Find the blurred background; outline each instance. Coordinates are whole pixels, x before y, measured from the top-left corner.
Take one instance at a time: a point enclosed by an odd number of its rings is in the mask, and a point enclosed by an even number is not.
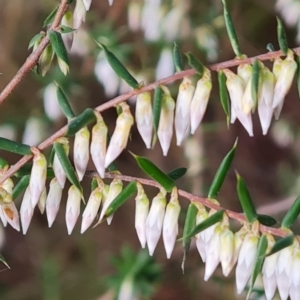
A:
[[[225,31],[221,0],[147,0],[114,0],[112,7],[104,0],[93,0],[85,22],[75,34],[73,46],[70,53],[70,74],[65,77],[54,63],[44,78],[32,71],[0,107],[0,136],[32,145],[36,145],[64,125],[66,121],[57,107],[54,80],[63,87],[76,113],[82,112],[85,108],[97,106],[130,89],[113,73],[93,41],[95,39],[104,44],[118,57],[139,80],[149,83],[173,74],[174,70],[171,53],[174,40],[178,44],[182,52],[191,51],[206,64],[229,60],[235,58]],[[65,220],[65,192],[57,218],[50,230],[47,225],[46,217],[36,210],[26,237],[9,227],[0,230],[4,240],[1,252],[12,269],[0,268],[0,300],[35,299],[55,300],[68,299],[107,300],[115,298],[119,290],[130,292],[131,287],[139,293],[137,299],[245,299],[236,295],[234,271],[225,279],[218,268],[210,282],[203,282],[204,266],[193,243],[189,252],[184,276],[180,268],[183,253],[181,244],[177,243],[171,259],[166,259],[163,245],[160,241],[152,259],[141,249],[134,228],[134,199],[128,202],[115,214],[112,224],[108,227],[105,223],[80,235],[80,219],[71,236],[67,235]],[[188,167],[188,174],[178,182],[178,187],[199,195],[205,195],[218,166],[238,136],[239,144],[233,165],[218,198],[222,206],[237,211],[241,211],[236,194],[235,168],[243,176],[260,213],[267,213],[279,220],[300,192],[299,159],[300,144],[299,125],[299,99],[296,86],[292,87],[287,97],[280,120],[272,123],[268,134],[263,137],[257,113],[253,117],[254,137],[250,137],[238,121],[227,129],[225,116],[219,101],[216,74],[213,74],[213,90],[204,120],[194,136],[189,137],[182,147],[177,147],[174,140],[167,157],[163,157],[159,144],[152,150],[147,151],[135,127],[128,145],[128,149],[139,155],[146,156],[167,172],[177,167]],[[285,24],[290,47],[298,46],[300,39],[300,0],[261,1],[257,0],[233,0],[228,2],[242,50],[249,57],[267,52],[266,45],[271,42],[278,49],[276,33],[276,15],[280,16]],[[0,91],[9,82],[30,53],[27,46],[33,36],[43,30],[43,21],[58,4],[59,0],[0,0]],[[125,151],[117,161],[119,170],[126,175],[143,176],[136,166],[131,156]],[[117,116],[115,109],[111,109],[102,114],[112,134]],[[180,236],[188,203],[185,199],[181,199]],[[1,156],[13,164],[21,157],[0,151]],[[179,82],[169,85],[172,95],[176,98]],[[90,178],[83,180],[86,198],[90,190]],[[150,198],[156,195],[157,190],[149,188],[147,192]],[[129,102],[134,113],[134,98]],[[259,290],[255,299],[261,299]],[[21,198],[15,202],[20,207]],[[74,10],[75,2],[69,9]],[[91,162],[89,168],[94,169]]]

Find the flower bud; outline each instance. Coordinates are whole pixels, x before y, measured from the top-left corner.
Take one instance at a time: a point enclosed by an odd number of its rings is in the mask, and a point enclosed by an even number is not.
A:
[[[188,135],[190,126],[190,107],[195,89],[191,79],[187,77],[184,77],[182,83],[180,84],[176,103],[175,124],[175,131],[176,135],[177,145],[180,146],[185,137]]]
[[[51,227],[57,215],[59,208],[61,200],[62,194],[62,188],[58,182],[57,178],[53,178],[50,183],[50,186],[48,195],[46,201],[46,211],[49,229]]]
[[[73,20],[73,28],[75,29],[79,29],[83,22],[85,22],[86,14],[86,8],[84,4],[83,0],[76,0],[76,3],[74,11]]]
[[[94,220],[97,214],[98,213],[102,198],[102,192],[100,187],[97,187],[97,188],[93,190],[90,196],[82,216],[81,233],[81,234],[85,232],[90,226]]]
[[[153,116],[151,100],[151,96],[150,92],[144,92],[137,95],[136,107],[135,116],[137,128],[148,150],[149,149],[151,148],[151,144],[153,127]]]
[[[53,60],[54,54],[54,52],[51,44],[50,44],[46,46],[46,47],[43,51],[39,59],[38,66],[38,70],[41,75],[44,76],[46,75],[50,68]]]
[[[64,44],[67,50],[70,51],[72,47],[74,35],[74,32],[70,32],[68,33],[64,33],[62,34],[62,38],[64,42]],[[73,26],[73,15],[71,11],[67,11],[64,15],[62,19],[61,24],[70,28],[74,27]]]
[[[38,202],[38,204],[37,204],[41,214],[43,214],[45,210],[46,205],[47,193],[46,186],[43,190],[42,194]]]
[[[164,191],[160,191],[157,195],[152,201],[151,207],[147,218],[146,225],[146,238],[149,251],[149,255],[151,255],[152,256],[161,235],[161,234],[165,212],[166,204],[166,192]]]
[[[253,71],[253,66],[250,64],[240,64],[237,69],[237,74],[243,81],[243,85],[244,89],[245,89],[249,81],[251,80]]]
[[[12,202],[12,194],[8,193],[4,188],[0,187],[0,204],[10,204],[8,203]]]
[[[13,187],[14,187],[14,183],[12,179],[10,178],[6,179],[1,185],[1,189],[2,187],[8,194],[12,195]],[[1,175],[0,177],[1,179]]]
[[[205,112],[206,110],[212,87],[211,77],[211,73],[209,69],[205,68],[204,71],[202,78],[198,80],[194,95],[192,99],[190,107],[191,129],[191,134],[194,134],[195,132],[202,120]]]
[[[206,260],[206,245],[205,230],[202,231],[196,235],[196,245],[201,258],[204,263]],[[201,223],[207,219],[208,215],[208,213],[203,205],[202,205],[198,207],[198,211],[196,219],[196,225],[200,224]]]
[[[75,135],[74,146],[74,163],[78,176],[80,182],[83,179],[87,166],[89,159],[89,145],[90,133],[87,127],[84,127],[78,131]]]
[[[111,138],[107,151],[105,159],[105,167],[107,167],[120,155],[122,151],[126,148],[129,136],[130,130],[134,122],[134,120],[131,113],[128,105],[124,103],[122,105],[122,112],[118,117],[116,123],[116,127],[114,132]]]
[[[33,215],[34,209],[32,205],[30,192],[30,188],[28,186],[24,194],[20,209],[20,216],[23,234],[25,235],[28,229]]]
[[[172,138],[173,132],[173,125],[174,115],[175,103],[169,92],[168,88],[164,86],[162,86],[163,90],[163,97],[162,101],[160,117],[158,129],[157,133],[163,153],[164,156],[166,156],[168,152]]]
[[[57,59],[58,65],[61,71],[64,75],[67,75],[69,71],[69,65],[63,60],[59,57],[57,55]]]
[[[229,274],[232,268],[231,269],[231,264],[233,259],[234,253],[234,235],[232,231],[227,228],[220,234],[220,260],[224,276],[227,277]]]
[[[0,206],[0,218],[3,225],[5,228],[7,225],[7,221],[5,216],[4,213],[2,206],[1,204]]]
[[[57,93],[56,95],[57,86],[53,83],[49,83],[45,88],[43,97],[43,101],[45,113],[49,119],[53,122],[57,121],[63,115],[60,107],[58,102]]]
[[[77,187],[73,185],[69,187],[67,203],[66,208],[66,216],[65,214],[67,228],[69,236],[71,234],[76,223],[80,213],[81,193]]]
[[[299,272],[300,266],[300,254],[299,245],[296,245],[293,252],[293,259],[292,268],[290,276],[290,283],[289,292],[290,298],[291,300],[295,300],[300,299],[300,276]]]
[[[163,239],[167,257],[168,259],[170,258],[173,251],[176,240],[176,238],[178,234],[178,220],[181,208],[178,199],[178,195],[177,188],[173,188],[170,201],[167,205],[163,223]]]
[[[146,245],[146,222],[149,211],[149,200],[144,190],[142,185],[138,182],[137,183],[137,187],[138,191],[137,195],[135,199],[136,200],[135,215],[135,227],[139,240],[143,249]]]
[[[53,165],[53,169],[55,176],[57,179],[57,181],[62,189],[63,189],[66,181],[66,175],[64,170],[56,153],[54,156]],[[63,147],[67,155],[69,154],[69,142],[67,138],[60,138],[56,141],[63,144]]]
[[[15,230],[20,231],[19,216],[18,212],[15,205],[14,201],[10,201],[9,203],[5,203],[1,205],[6,221],[12,226]]]
[[[30,195],[32,207],[34,209],[40,198],[45,187],[47,174],[47,161],[44,155],[36,148],[31,149],[34,155],[29,185]]]

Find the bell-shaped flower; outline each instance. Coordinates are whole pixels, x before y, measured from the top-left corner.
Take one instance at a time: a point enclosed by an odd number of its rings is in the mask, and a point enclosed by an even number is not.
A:
[[[14,201],[10,201],[9,203],[5,203],[1,205],[2,207],[3,213],[7,222],[12,226],[15,230],[20,231],[19,216],[18,212],[15,205]]]
[[[23,234],[25,235],[28,229],[33,215],[34,209],[34,208],[32,205],[30,192],[30,188],[28,186],[24,194],[20,209],[20,216]]]
[[[250,278],[255,259],[259,237],[257,233],[249,232],[245,237],[245,238],[242,244],[238,259],[238,261],[236,269],[236,280],[237,294],[241,294]]]
[[[57,88],[56,84],[54,83],[50,83],[45,87],[43,97],[43,101],[44,109],[45,113],[49,119],[53,122],[57,121],[63,114],[59,105],[56,92]]]
[[[151,148],[151,144],[153,127],[153,113],[152,109],[151,96],[150,92],[144,92],[137,95],[136,108],[135,113],[135,117],[137,128],[147,148],[149,149]]]
[[[299,245],[297,245],[294,249],[293,253],[293,257],[292,268],[290,276],[290,283],[289,292],[290,298],[291,300],[295,300],[300,299],[300,276],[299,272],[300,268],[300,252]]]
[[[67,228],[69,236],[71,234],[79,216],[80,212],[80,207],[81,199],[82,195],[80,190],[75,186],[71,185],[68,191],[68,195],[66,209],[66,216],[65,214]]]
[[[211,77],[211,73],[209,69],[205,68],[204,71],[202,78],[198,80],[194,94],[191,103],[190,107],[191,129],[191,133],[194,134],[195,132],[202,120],[207,107],[208,102],[210,95],[212,87]]]
[[[163,96],[160,116],[158,129],[157,133],[158,137],[163,153],[164,156],[166,156],[169,150],[173,134],[173,124],[174,116],[175,102],[171,96],[170,92],[167,87],[163,86],[162,85],[163,91]]]
[[[70,51],[72,47],[74,36],[74,32],[67,32],[69,33],[64,33],[62,34],[62,38],[64,42],[64,44],[67,50]],[[72,28],[73,26],[73,15],[71,11],[67,11],[64,15],[61,21],[61,25],[68,26],[66,27]]]
[[[137,195],[135,199],[135,228],[142,248],[145,248],[146,244],[146,222],[149,211],[149,200],[144,190],[142,185],[138,182],[137,183],[137,187],[138,191]]]
[[[78,176],[79,182],[83,179],[87,166],[89,159],[89,147],[90,133],[87,127],[84,127],[78,131],[75,135],[74,146],[74,162],[75,166]]]
[[[5,228],[7,225],[7,221],[5,216],[4,213],[2,206],[1,204],[0,206],[0,218],[3,225]]]
[[[73,16],[73,28],[75,29],[79,29],[83,22],[85,22],[86,16],[86,8],[84,3],[83,0],[76,0],[76,3]]]
[[[180,146],[185,137],[188,135],[190,127],[190,107],[193,97],[195,89],[191,79],[187,77],[184,77],[182,83],[180,84],[177,98],[176,102],[175,123],[175,129],[177,145]]]
[[[51,227],[58,213],[62,195],[62,189],[56,178],[53,178],[50,183],[50,186],[46,201],[46,211],[49,229]]]
[[[103,221],[102,220],[105,215],[106,211],[109,206],[113,201],[121,192],[123,188],[123,182],[119,179],[115,178],[110,184],[109,190],[104,202],[103,205],[99,220],[99,221]],[[113,215],[109,215],[111,216],[107,217],[107,221],[108,225],[110,225],[112,221]]]
[[[63,168],[57,155],[57,154],[54,155],[53,166],[53,170],[58,183],[63,190],[66,180],[66,174]],[[67,155],[69,154],[69,142],[67,138],[60,138],[56,141],[63,144],[63,147]]]
[[[107,167],[120,155],[122,151],[126,148],[131,128],[134,122],[134,120],[130,111],[130,109],[128,105],[124,103],[121,104],[122,108],[122,112],[118,117],[116,123],[116,127],[110,141],[107,151],[105,159],[105,167]]]
[[[232,268],[232,262],[234,255],[234,235],[232,231],[228,228],[227,228],[221,232],[220,237],[220,260],[222,268],[222,272],[226,278],[229,274]]]
[[[204,263],[206,260],[206,238],[205,231],[206,230],[202,231],[195,236],[196,240],[196,246],[202,260]],[[198,208],[198,210],[196,218],[196,223],[197,225],[201,223],[207,219],[208,215],[208,213],[203,205],[199,205]]]
[[[152,256],[159,240],[162,230],[164,217],[165,213],[166,203],[166,192],[162,190],[153,198],[153,199],[147,219],[146,224],[146,237],[149,254],[150,255]]]
[[[249,81],[251,80],[253,71],[253,66],[250,64],[240,64],[237,69],[237,74],[241,79],[242,77],[243,83],[244,89],[245,89]]]
[[[47,193],[46,186],[43,190],[42,194],[39,200],[37,205],[39,209],[41,214],[43,214],[45,210],[46,205]]]
[[[50,69],[54,57],[54,53],[52,45],[48,44],[46,47],[43,51],[39,58],[38,65],[38,69],[39,73],[43,76],[45,76]]]
[[[32,151],[34,155],[33,160],[33,164],[31,172],[30,180],[29,185],[30,194],[32,206],[34,208],[38,202],[40,198],[45,187],[47,174],[47,162],[45,156],[36,148],[32,148]]]
[[[178,195],[177,188],[173,188],[170,201],[167,205],[163,223],[163,237],[164,245],[166,253],[168,259],[170,258],[173,251],[176,240],[176,238],[178,234],[178,220],[181,208],[178,199]]]
[[[90,226],[96,217],[97,214],[102,200],[102,188],[98,187],[97,188],[93,190],[89,198],[86,206],[82,216],[81,230],[81,234],[85,232]]]

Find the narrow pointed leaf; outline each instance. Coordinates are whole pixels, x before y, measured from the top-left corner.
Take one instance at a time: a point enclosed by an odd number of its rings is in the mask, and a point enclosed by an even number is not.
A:
[[[218,71],[218,77],[219,89],[219,93],[221,104],[226,115],[227,123],[228,126],[230,119],[230,110],[229,101],[229,97],[226,85],[226,77],[223,71]]]
[[[81,114],[74,118],[69,122],[68,127],[67,135],[70,136],[74,135],[77,132],[84,127],[88,125],[96,120],[93,110],[94,109],[88,108],[81,113]]]
[[[269,227],[273,226],[278,223],[273,217],[266,215],[259,214],[257,219],[259,222],[261,224]]]
[[[160,118],[161,110],[163,95],[163,91],[161,87],[159,85],[155,90],[154,94],[153,111],[153,116],[154,126],[155,132],[157,132],[159,124]]]
[[[31,174],[32,164],[33,163],[27,163],[18,170],[14,175],[17,178],[21,178],[26,175],[30,175]],[[47,178],[54,178],[54,172],[52,168],[48,167],[47,170]]]
[[[178,46],[174,41],[173,54],[173,60],[176,72],[179,72],[183,70],[183,68],[182,57]]]
[[[104,52],[108,62],[117,75],[121,78],[130,86],[135,89],[139,89],[139,84],[137,81],[129,72],[123,65],[115,55],[110,51],[102,44],[96,41],[95,40],[96,43]]]
[[[168,173],[167,176],[168,176],[175,181],[176,180],[182,177],[186,174],[187,168],[181,167],[179,168],[177,168]]]
[[[10,140],[2,137],[0,137],[0,149],[14,153],[22,155],[31,155],[32,153],[29,145],[27,145],[13,141]]]
[[[75,31],[77,29],[74,29],[64,25],[61,25],[60,27],[62,35],[63,34],[70,33]]]
[[[185,239],[185,238],[187,239],[192,237],[204,230],[219,222],[223,219],[224,211],[225,210],[220,210],[218,211],[206,219],[202,222],[193,227],[190,231],[185,234],[187,235],[183,235],[183,237],[179,239],[179,241]]]
[[[30,179],[30,175],[26,175],[22,177],[14,187],[12,193],[12,198],[13,200],[17,199],[20,194],[28,187]]]
[[[232,148],[225,157],[222,161],[218,169],[211,185],[209,189],[208,196],[208,198],[216,198],[221,188],[227,174],[230,167],[235,154],[236,149],[237,145],[237,140],[236,140]]]
[[[198,211],[198,210],[197,206],[193,203],[191,201],[188,208],[184,226],[183,233],[182,244],[183,242],[184,254],[183,259],[181,267],[184,274],[184,266],[188,251],[189,250],[192,236],[188,236],[188,234],[195,226],[196,222],[196,218]]]
[[[67,51],[66,49],[60,33],[54,30],[49,30],[48,33],[50,41],[50,42],[55,53],[68,67],[69,65],[69,60],[68,56]]]
[[[76,175],[76,172],[69,159],[64,149],[62,144],[58,142],[55,142],[53,146],[60,162],[65,172],[67,177],[72,184],[76,186],[82,194],[82,188],[80,184]]]
[[[0,254],[0,260],[9,270],[10,268],[10,267],[3,256]]]
[[[7,166],[8,166],[8,162],[4,159],[0,157],[0,169],[2,169]]]
[[[223,11],[225,23],[227,31],[227,33],[231,43],[231,45],[236,56],[239,57],[242,55],[238,41],[238,40],[234,26],[230,13],[227,6],[226,0],[222,0],[224,9]]]
[[[193,68],[200,77],[200,79],[201,79],[203,75],[204,67],[202,63],[193,53],[189,52],[185,54],[187,56],[189,65]]]
[[[58,84],[56,84],[57,86],[56,95],[57,93],[58,102],[61,109],[65,116],[69,119],[70,119],[76,116],[75,115],[65,94],[61,88]]]
[[[43,27],[45,27],[51,24],[53,21],[57,12],[59,6],[58,6],[48,15],[43,24]]]
[[[257,107],[258,103],[258,93],[259,83],[260,69],[259,64],[257,59],[255,59],[253,64],[252,81],[252,85],[251,89],[252,97],[254,100],[254,106],[253,110],[254,112]]]
[[[280,19],[277,16],[277,35],[278,41],[280,48],[284,55],[286,55],[288,50],[288,46],[287,39],[284,27]]]
[[[114,213],[119,207],[123,204],[132,196],[137,192],[137,185],[135,181],[133,181],[129,183],[121,192],[112,202],[108,207],[105,213],[105,217],[107,217]]]
[[[292,245],[294,241],[294,235],[288,235],[288,236],[278,239],[275,243],[273,247],[270,252],[267,256],[269,256],[275,253],[276,253],[281,250]]]
[[[242,208],[249,223],[253,223],[258,217],[253,203],[250,194],[243,178],[237,173],[237,191],[240,203],[241,203]]]
[[[135,155],[136,154],[131,153],[135,159],[141,169],[149,176],[159,183],[167,192],[171,192],[173,187],[175,186],[174,180],[172,179],[166,174],[157,167],[154,163],[147,159],[147,158]]]
[[[284,217],[282,222],[281,225],[282,227],[286,228],[290,228],[294,223],[299,215],[300,211],[300,196],[298,196]]]
[[[297,68],[297,81],[298,95],[300,98],[300,56],[298,55],[296,56]]]
[[[42,39],[45,35],[45,33],[39,33],[37,34],[30,40],[29,44],[28,49],[32,48],[35,44],[37,42]]]
[[[263,234],[260,238],[257,249],[254,265],[250,281],[250,284],[247,296],[247,298],[248,300],[253,290],[254,285],[258,275],[261,272],[263,264],[265,258],[268,245],[267,237],[264,235]]]

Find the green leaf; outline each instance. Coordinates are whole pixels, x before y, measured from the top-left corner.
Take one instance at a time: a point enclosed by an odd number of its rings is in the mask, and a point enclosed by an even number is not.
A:
[[[141,169],[148,175],[160,184],[167,192],[171,192],[173,187],[175,186],[174,180],[172,179],[162,171],[152,162],[146,158],[144,157],[138,156],[132,153],[131,153],[135,159]]]
[[[95,40],[96,43],[104,52],[108,62],[117,75],[121,78],[130,86],[135,89],[137,89],[140,87],[138,82],[137,81],[129,72],[114,54],[110,51],[102,44],[96,41]]]
[[[266,255],[269,256],[276,253],[277,252],[283,249],[292,245],[294,241],[294,235],[288,235],[288,236],[278,239],[275,243],[273,247],[270,252]]]
[[[43,24],[43,27],[45,27],[49,25],[53,22],[54,19],[56,14],[59,7],[58,5],[52,12],[48,15]]]
[[[32,155],[32,153],[29,145],[27,145],[13,141],[10,140],[2,137],[0,137],[0,149],[14,153],[22,155]]]
[[[282,222],[281,225],[282,227],[286,228],[290,228],[294,223],[299,215],[300,211],[300,196],[298,196],[284,217]]]
[[[0,260],[9,270],[10,268],[10,267],[3,256],[0,254]]]
[[[155,90],[154,94],[153,109],[153,116],[154,126],[155,132],[157,132],[159,124],[160,119],[161,109],[163,97],[163,91],[161,87],[159,85]]]
[[[52,45],[53,50],[57,56],[59,58],[68,66],[70,65],[68,56],[67,51],[66,49],[60,33],[54,30],[49,30],[48,33],[51,45]]]
[[[174,43],[173,52],[173,60],[176,72],[179,72],[183,70],[183,68],[182,57],[178,46],[175,41]]]
[[[74,117],[75,117],[75,115],[65,94],[60,86],[56,83],[57,87],[56,93],[57,95],[59,105],[62,111],[67,118],[70,119]]]
[[[61,25],[60,27],[62,35],[63,34],[70,33],[75,31],[77,29],[74,29],[64,25]]]
[[[93,178],[91,182],[91,192],[92,192],[98,187],[98,183],[96,178]]]
[[[260,70],[259,63],[257,59],[255,59],[253,64],[252,81],[252,85],[251,89],[252,97],[254,100],[254,104],[253,113],[257,107],[258,103],[258,92],[259,84]]]
[[[243,178],[237,173],[236,175],[237,177],[237,191],[240,203],[241,203],[242,208],[249,223],[253,223],[258,217],[253,203],[250,194]]]
[[[260,238],[259,241],[256,254],[254,265],[252,272],[251,278],[250,280],[250,284],[247,296],[246,300],[247,299],[249,299],[251,293],[252,293],[255,282],[259,273],[261,272],[263,264],[265,258],[268,245],[267,237],[263,234]]]
[[[211,185],[209,189],[208,196],[208,198],[216,198],[221,188],[227,174],[230,167],[235,154],[236,149],[237,145],[237,140],[236,140],[232,148],[225,157],[222,161],[218,169]]]
[[[218,75],[219,91],[219,95],[222,106],[224,111],[226,115],[227,122],[227,126],[229,125],[230,119],[230,110],[229,101],[229,97],[226,85],[226,77],[223,71],[218,71]]]
[[[37,34],[33,37],[29,43],[28,49],[32,48],[33,46],[45,36],[45,33],[39,33]]]
[[[167,176],[168,176],[175,181],[176,180],[182,177],[186,174],[187,168],[181,167],[179,168],[177,168],[168,173]]]
[[[30,175],[31,174],[32,164],[33,163],[27,163],[18,170],[14,175],[17,178],[21,178],[26,175]],[[52,168],[50,167],[48,167],[47,170],[47,178],[54,178],[54,172]]]
[[[123,204],[132,196],[137,192],[137,186],[136,181],[133,181],[129,183],[121,192],[111,203],[108,207],[105,213],[105,217],[109,217],[111,215]]]
[[[218,211],[200,223],[195,226],[180,239],[178,240],[181,240],[185,238],[190,238],[194,236],[204,230],[219,222],[223,219],[223,216],[225,211],[224,210],[220,210]]]
[[[300,98],[300,56],[298,55],[296,56],[297,70],[297,81],[298,95]]]
[[[26,175],[22,177],[14,187],[12,193],[12,198],[13,200],[17,199],[20,194],[28,187],[30,179],[30,175]]]
[[[4,159],[0,157],[0,170],[6,167],[7,165],[8,167],[8,162]]]
[[[231,45],[235,54],[237,57],[241,57],[242,54],[240,48],[238,41],[238,40],[234,26],[230,13],[227,6],[226,0],[222,0],[224,9],[223,11],[225,23],[227,31],[227,33],[231,43]]]
[[[93,109],[89,108],[86,108],[81,114],[74,118],[69,122],[68,127],[67,135],[70,136],[74,135],[77,132],[82,128],[88,125],[96,120]]]
[[[184,54],[188,57],[188,63],[196,72],[200,77],[200,79],[202,78],[204,69],[204,65],[202,63],[193,53],[189,52]]]
[[[55,142],[53,145],[54,149],[67,177],[71,183],[77,187],[82,194],[82,188],[77,177],[74,167],[72,166],[70,161],[66,153],[62,144],[58,142]]]
[[[285,30],[281,21],[277,16],[277,35],[278,41],[280,48],[284,55],[286,55],[288,50],[288,44],[286,35]]]
[[[182,242],[183,242],[184,254],[182,263],[181,267],[184,274],[184,268],[185,262],[189,248],[190,248],[191,238],[191,236],[188,236],[188,234],[194,227],[196,223],[196,219],[198,211],[198,210],[197,206],[193,203],[191,201],[188,208],[186,217],[183,231],[183,235]]]
[[[260,224],[270,227],[273,226],[278,223],[273,217],[267,215],[259,214],[257,220],[258,220]]]

